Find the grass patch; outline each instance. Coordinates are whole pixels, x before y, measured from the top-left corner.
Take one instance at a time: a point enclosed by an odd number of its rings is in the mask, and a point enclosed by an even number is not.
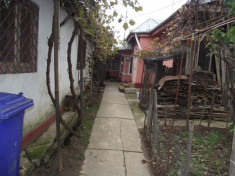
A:
[[[193,138],[191,151],[190,166],[190,176],[212,176],[214,175],[227,176],[229,167],[233,134],[229,130],[216,128],[211,128],[195,126]],[[169,157],[170,165],[169,171],[170,171],[169,175],[176,176],[181,176],[183,170],[185,166],[188,133],[185,127],[174,127],[172,132],[171,143],[171,147],[169,151]],[[156,158],[156,165],[153,165],[154,170],[156,175],[166,175],[167,158],[168,154],[167,148],[169,147],[168,140],[168,127],[160,126],[159,130],[160,130],[158,138],[160,149],[159,155]]]
[[[84,160],[85,158],[86,157],[82,154],[78,154],[80,155],[75,155],[74,154],[73,159],[80,161]]]
[[[219,142],[223,140],[224,140],[224,136],[220,133],[217,131],[210,131],[208,135],[208,137],[206,141],[206,145],[211,146],[213,146]]]
[[[84,149],[86,149],[89,143],[89,139],[92,131],[92,129],[96,115],[100,105],[102,97],[102,94],[98,95],[100,96],[95,96],[94,94],[93,100],[89,100],[92,101],[89,103],[84,97],[84,103],[86,102],[87,104],[83,112],[83,127],[81,131],[80,132],[82,137],[79,141],[83,146],[84,144]],[[89,95],[86,96],[89,97]]]
[[[229,133],[224,129],[202,129],[198,128],[200,129],[196,131],[194,135],[193,142],[192,161],[191,172],[196,175],[218,175],[216,174],[223,175],[223,176],[227,175],[228,167],[229,160],[231,151],[231,137],[228,136],[233,135]]]
[[[29,155],[31,159],[40,159],[47,149],[48,148],[47,144],[42,144],[44,145],[36,146],[32,148],[28,151],[27,152]],[[24,157],[28,157],[25,155],[24,153]]]
[[[92,129],[96,116],[98,110],[100,105],[103,93],[99,93],[94,89],[94,95],[92,99],[90,99],[90,90],[85,91],[84,94],[83,99],[84,97],[83,122],[82,127],[79,131],[81,135],[81,138],[78,138],[69,134],[64,142],[64,144],[61,149],[61,153],[63,162],[63,170],[60,175],[75,175],[79,173],[82,165],[85,158],[85,151],[89,143],[89,139],[92,131]],[[41,166],[35,170],[33,175],[35,176],[48,175],[52,176],[56,176],[59,174],[55,171],[57,171],[58,161],[56,157],[56,155],[54,155],[52,159],[47,163],[46,164]],[[38,156],[38,153],[33,153],[32,158]]]
[[[125,94],[126,98],[129,99],[137,99],[136,96],[136,94]]]

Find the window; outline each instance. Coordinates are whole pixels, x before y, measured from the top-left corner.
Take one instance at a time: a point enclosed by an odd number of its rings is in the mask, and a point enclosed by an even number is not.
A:
[[[85,68],[86,60],[86,54],[87,44],[86,40],[84,40],[82,35],[80,33],[79,39],[78,43],[79,42],[78,54],[77,61],[77,69],[82,69],[80,68],[84,69]],[[82,64],[81,62],[82,60]]]
[[[118,71],[119,69],[119,62],[117,61],[109,61],[108,68],[109,70]]]
[[[38,20],[39,10],[38,6],[29,0],[0,0],[0,74],[13,73],[18,73],[37,72],[37,54],[38,32]]]
[[[133,58],[131,57],[129,61],[129,74],[132,74],[132,70],[133,62]]]

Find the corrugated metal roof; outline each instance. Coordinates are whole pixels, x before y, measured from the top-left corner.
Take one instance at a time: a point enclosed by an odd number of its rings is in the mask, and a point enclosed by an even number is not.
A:
[[[135,48],[129,43],[127,43],[127,46],[123,46],[119,47],[119,50],[133,50]]]
[[[153,29],[162,22],[159,20],[151,19],[149,19],[140,25],[135,29],[129,32],[132,33],[145,33],[149,32]]]
[[[212,2],[215,2],[215,0],[200,0],[199,3],[200,4],[204,4]],[[190,0],[189,0],[185,3],[187,4],[190,4]]]

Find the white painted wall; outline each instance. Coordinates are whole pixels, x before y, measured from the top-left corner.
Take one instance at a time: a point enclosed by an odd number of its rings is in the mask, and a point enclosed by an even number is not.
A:
[[[49,117],[50,115],[54,113],[54,109],[52,103],[50,99],[47,91],[46,80],[46,63],[48,48],[47,44],[52,28],[52,22],[54,6],[53,5],[53,0],[44,1],[40,0],[33,0],[39,7],[39,18],[38,41],[38,55],[37,72],[33,73],[13,74],[0,74],[0,80],[1,84],[0,88],[0,92],[5,92],[17,94],[20,92],[23,92],[25,97],[33,99],[34,103],[34,107],[31,108],[26,111],[24,119],[24,135]],[[69,20],[60,30],[59,67],[59,74],[60,80],[59,84],[60,88],[60,103],[62,102],[65,96],[70,90],[69,78],[67,72],[67,54],[68,42],[72,34],[73,28],[74,28],[72,20]],[[72,58],[74,81],[75,87],[78,87],[78,70],[76,70],[77,59],[78,37],[76,37],[73,45],[71,54]],[[54,93],[54,77],[53,60],[52,58],[51,69],[51,87]],[[63,10],[61,10],[60,18],[61,22],[66,16],[66,12]],[[87,67],[84,71],[84,77],[89,77]],[[91,49],[91,45],[88,41],[88,45],[87,54]]]

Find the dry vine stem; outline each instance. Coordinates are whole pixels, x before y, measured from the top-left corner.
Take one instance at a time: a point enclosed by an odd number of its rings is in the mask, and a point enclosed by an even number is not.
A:
[[[71,55],[72,45],[76,35],[78,34],[78,25],[79,24],[75,23],[75,27],[69,42],[68,45],[67,55],[68,67],[68,71],[70,83],[70,89],[73,96],[73,100],[74,108],[76,109],[78,117],[77,115],[77,124],[76,128],[80,127],[82,124],[81,111],[79,107],[78,108],[77,100],[77,96],[74,89],[74,83],[73,85],[74,81],[72,71]]]
[[[48,46],[49,50],[48,48],[47,64],[46,74],[46,78],[48,93],[54,106],[55,106],[55,99],[52,93],[50,85],[50,70],[51,58],[52,50],[54,42],[54,37],[53,26],[52,28],[52,32],[48,40]],[[60,123],[63,125],[65,129],[75,136],[79,138],[81,137],[78,133],[70,128],[62,118],[62,116],[60,112],[59,113],[60,119]],[[62,24],[61,26],[63,26]]]

